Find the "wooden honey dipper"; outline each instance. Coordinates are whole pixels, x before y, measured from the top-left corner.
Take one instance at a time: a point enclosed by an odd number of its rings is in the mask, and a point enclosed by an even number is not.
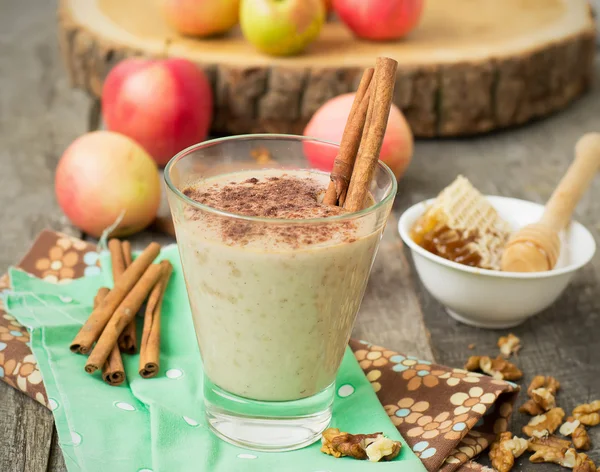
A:
[[[575,147],[575,159],[563,177],[547,203],[542,218],[536,223],[526,226],[514,234],[506,245],[501,262],[501,270],[511,272],[534,272],[547,271],[554,268],[560,253],[560,242],[558,234],[570,222],[574,209],[589,186],[600,167],[600,133],[588,133],[579,139]]]

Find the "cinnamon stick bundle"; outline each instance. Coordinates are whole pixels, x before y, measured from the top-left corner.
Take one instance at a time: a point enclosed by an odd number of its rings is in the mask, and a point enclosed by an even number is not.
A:
[[[371,95],[372,83],[374,72],[373,67],[365,70],[357,91],[344,131],[340,147],[339,153],[334,162],[334,165],[330,175],[331,181],[324,197],[324,203],[330,205],[343,206],[345,202],[347,193],[360,143],[363,135],[363,130],[365,126],[366,117]]]
[[[116,309],[110,315],[97,342],[86,363],[85,368],[86,372],[91,374],[100,368],[106,361],[112,349],[117,343],[119,336],[134,317],[149,294],[158,281],[162,274],[165,263],[170,265],[169,261],[164,261],[160,264],[151,264],[137,281],[132,289],[124,298]],[[119,282],[125,279],[129,270],[134,267],[139,258],[136,259],[119,280]],[[112,290],[105,299],[106,302],[115,289]]]
[[[85,354],[89,353],[94,342],[98,340],[107,324],[117,309],[122,303],[138,283],[160,251],[160,245],[157,243],[151,243],[132,263],[115,282],[114,287],[94,310],[75,338],[72,342],[70,347],[71,351]],[[107,359],[105,358],[100,365]]]
[[[136,322],[135,318],[128,324],[118,340],[118,346],[121,352],[133,354],[137,351],[137,337]],[[109,241],[109,250],[111,247],[111,242],[116,241],[114,250],[118,258],[120,254],[122,265],[123,269],[120,273],[115,273],[115,265],[113,262],[113,279],[116,280],[132,262],[131,246],[128,241],[121,242],[117,239]]]
[[[371,98],[367,112],[363,134],[348,190],[344,208],[351,212],[355,212],[363,209],[379,157],[393,99],[398,63],[393,59],[382,57],[378,57],[376,63],[374,78],[374,87],[371,91]]]
[[[115,346],[111,352],[106,363],[104,364],[102,372],[103,379],[110,385],[117,386],[123,383],[125,379],[125,373],[121,355],[117,346]],[[94,300],[94,307],[98,306],[110,291],[107,287],[101,287],[97,293]]]
[[[162,275],[158,282],[153,289],[150,295],[146,306],[140,351],[139,374],[144,378],[150,378],[156,376],[160,368],[160,345],[161,323],[161,312],[163,299],[172,271],[172,266],[169,264],[164,266]]]

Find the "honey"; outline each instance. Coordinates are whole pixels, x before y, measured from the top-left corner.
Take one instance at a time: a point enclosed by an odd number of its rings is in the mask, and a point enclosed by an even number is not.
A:
[[[410,233],[412,239],[427,251],[451,261],[474,267],[496,270],[500,270],[501,255],[509,235],[509,227],[499,216],[492,206],[471,184],[466,178],[459,176],[454,182],[443,190],[414,225]]]
[[[478,233],[467,234],[463,231],[453,230],[446,226],[442,225],[428,232],[419,232],[423,228],[420,226],[415,227],[411,233],[412,239],[429,252],[451,261],[474,267],[479,267],[482,261],[482,257],[477,251],[474,245],[478,238]]]

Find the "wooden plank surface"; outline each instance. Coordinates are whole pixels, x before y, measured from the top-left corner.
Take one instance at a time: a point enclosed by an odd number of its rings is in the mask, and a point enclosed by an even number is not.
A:
[[[54,167],[61,153],[71,140],[86,129],[89,99],[83,94],[70,89],[57,53],[54,1],[33,0],[0,0],[0,76],[2,80],[0,91],[0,195],[2,226],[0,233],[0,268],[2,272],[22,256],[40,231],[45,227],[72,232],[55,203],[53,191]],[[42,472],[48,470],[59,472],[66,471],[61,454],[51,463],[50,447],[53,434],[53,420],[50,411],[0,381],[0,471]]]
[[[437,361],[459,367],[471,353],[466,346],[474,341],[480,354],[496,353],[495,342],[500,333],[469,328],[450,320],[439,305],[424,293],[398,238],[395,226],[399,213],[412,203],[433,196],[460,172],[468,176],[484,192],[544,201],[571,158],[573,145],[579,135],[587,130],[600,130],[600,92],[597,85],[594,93],[581,100],[563,114],[518,130],[467,140],[418,142],[414,164],[401,184],[393,219],[388,225],[357,323],[354,336],[426,358],[432,358],[426,326],[430,331]],[[0,240],[0,270],[19,259],[41,227],[48,226],[69,230],[55,205],[52,186],[53,170],[57,158],[72,138],[86,129],[89,101],[78,92],[70,90],[56,52],[54,17],[55,3],[41,0],[0,0],[0,70],[4,85],[0,90],[0,161],[3,165],[0,181],[0,196],[4,219]],[[600,368],[595,361],[598,343],[594,334],[600,332],[600,301],[597,292],[600,263],[597,255],[591,265],[581,272],[563,298],[552,309],[513,331],[523,339],[525,346],[517,361],[530,377],[539,373],[558,376],[564,386],[559,402],[568,409],[600,392]],[[42,407],[0,382],[0,424],[5,432],[0,438],[0,471],[62,472],[66,471],[52,426],[52,416]],[[579,208],[577,217],[592,230],[597,240],[600,234],[600,184],[598,180]],[[524,459],[517,470],[558,471],[558,466],[531,466]],[[592,442],[600,444],[599,429],[592,430]],[[153,236],[146,233],[137,238],[139,244]],[[590,455],[600,462],[598,447]],[[524,422],[518,414],[515,428]]]

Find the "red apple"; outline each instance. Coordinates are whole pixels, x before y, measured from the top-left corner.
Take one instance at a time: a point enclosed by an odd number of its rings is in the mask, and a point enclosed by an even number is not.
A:
[[[104,84],[102,98],[102,112],[107,129],[121,133],[135,140],[146,149],[159,165],[164,165],[179,151],[206,138],[211,123],[213,102],[211,87],[205,74],[192,62],[182,59],[153,60],[135,58],[124,60],[114,67],[108,75]]]
[[[55,190],[58,202],[63,211],[72,223],[86,233],[98,237],[123,214],[122,220],[112,235],[117,236],[126,236],[142,230],[154,220],[160,203],[161,185],[157,165],[143,148],[128,137],[109,131],[96,131],[82,136],[74,141],[66,150],[58,163],[55,179]]]
[[[358,37],[371,40],[391,40],[403,37],[416,27],[420,20],[423,8],[424,0],[333,0],[333,8],[340,18]]]
[[[412,158],[413,150],[413,135],[403,115],[396,105],[392,105],[380,156],[380,159],[388,165],[398,179],[403,175]],[[313,116],[304,131],[304,135],[331,142],[340,143],[355,95],[351,93],[338,96],[325,103]],[[321,146],[304,146],[307,158],[313,167],[328,172],[332,170],[334,160],[338,149]]]
[[[239,15],[239,4],[240,0],[162,0],[161,3],[163,13],[166,21],[181,34],[197,36],[209,36],[224,33],[230,29],[238,23]]]

